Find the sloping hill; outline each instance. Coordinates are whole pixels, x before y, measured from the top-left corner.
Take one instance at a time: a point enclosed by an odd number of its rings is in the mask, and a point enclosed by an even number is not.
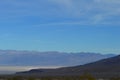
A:
[[[117,57],[113,57],[105,59],[95,62],[83,65],[73,67],[69,67],[54,69],[35,69],[30,71],[18,73],[19,74],[33,74],[34,72],[34,75],[46,76],[50,75],[48,76],[53,75],[51,76],[56,75],[79,75],[85,73],[89,73],[93,74],[97,76],[108,76],[106,77],[111,76],[120,76],[120,56],[115,56]]]
[[[114,57],[105,59],[95,62],[87,64],[81,66],[77,66],[68,68],[65,68],[69,70],[71,69],[75,71],[86,72],[99,72],[97,73],[102,72],[120,72],[120,56],[118,56]]]

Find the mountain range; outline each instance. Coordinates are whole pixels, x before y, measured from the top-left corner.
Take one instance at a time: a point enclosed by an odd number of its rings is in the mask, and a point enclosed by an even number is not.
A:
[[[118,56],[117,56],[105,59],[90,63],[83,65],[76,66],[70,67],[66,67],[54,69],[33,69],[29,71],[22,72],[16,73],[18,74],[22,74],[27,75],[27,74],[31,75],[32,73],[32,75],[47,76],[66,76],[66,75],[68,76],[79,75],[87,73],[88,75],[88,73],[94,75],[96,77],[100,77],[100,78],[104,77],[104,78],[108,77],[106,78],[110,77],[108,78],[113,77],[120,77],[120,55]]]
[[[3,66],[66,66],[81,65],[97,61],[103,59],[115,56],[114,54],[103,54],[105,55],[98,53],[91,53],[87,52],[71,53],[62,52],[52,51],[45,52],[29,51],[24,51],[8,50],[0,50],[0,65]]]

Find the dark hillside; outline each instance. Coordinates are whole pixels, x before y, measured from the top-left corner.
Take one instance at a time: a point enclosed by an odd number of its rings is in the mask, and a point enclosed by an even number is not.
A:
[[[112,77],[116,76],[120,76],[120,56],[115,56],[117,57],[113,57],[111,58],[105,59],[95,62],[87,64],[81,66],[69,67],[54,69],[35,69],[30,71],[17,73],[18,75],[22,74],[27,75],[27,74],[31,75],[29,74],[33,75],[34,73],[34,75],[45,76],[57,76],[55,75],[59,76],[72,75],[80,75],[84,73],[88,73],[92,74],[96,76],[101,76],[105,77],[103,76],[109,77],[110,75],[110,77],[114,76]]]

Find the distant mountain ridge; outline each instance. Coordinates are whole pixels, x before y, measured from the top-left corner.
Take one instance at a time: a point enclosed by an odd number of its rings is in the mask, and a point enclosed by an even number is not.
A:
[[[0,65],[6,66],[6,65],[10,66],[8,65],[12,66],[10,65],[15,66],[66,66],[81,65],[86,64],[88,63],[97,61],[103,59],[115,56],[114,54],[108,54],[104,55],[102,54],[85,52],[75,53],[58,52],[56,51],[43,52],[31,51],[24,51],[8,50],[0,50]]]

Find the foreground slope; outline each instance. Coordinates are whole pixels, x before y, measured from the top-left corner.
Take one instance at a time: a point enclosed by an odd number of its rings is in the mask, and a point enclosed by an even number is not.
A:
[[[110,73],[116,72],[120,72],[120,56],[115,56],[117,57],[111,57],[113,58],[104,59],[93,63],[85,64],[87,65],[72,67],[76,70],[78,70],[84,72],[82,71],[87,72],[110,72],[108,73],[112,72]]]
[[[95,62],[83,65],[71,67],[60,68],[56,69],[34,69],[29,71],[18,73],[16,74],[22,74],[26,75],[24,74],[29,74],[42,76],[46,76],[61,75],[79,75],[84,73],[88,73],[92,74],[96,76],[108,76],[106,77],[111,76],[120,76],[120,56],[115,56],[117,57],[113,57],[105,59]]]

